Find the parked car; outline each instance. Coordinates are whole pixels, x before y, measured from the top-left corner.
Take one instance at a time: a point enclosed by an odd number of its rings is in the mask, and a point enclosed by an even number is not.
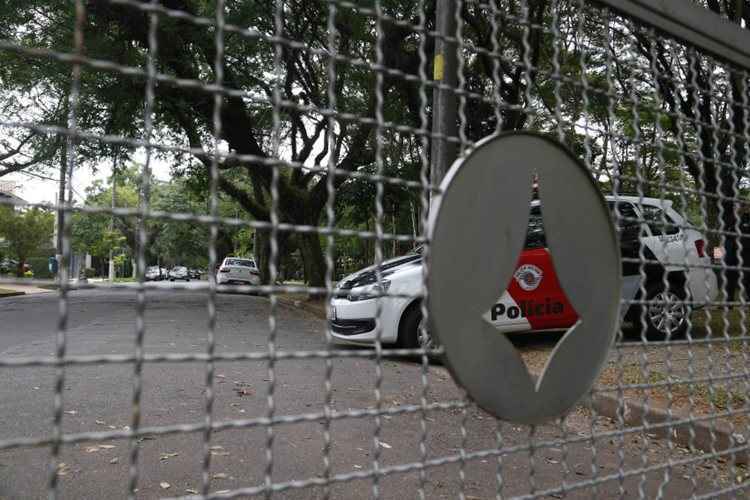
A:
[[[14,274],[18,271],[19,261],[14,259],[6,258],[0,262],[0,273],[5,274]],[[24,274],[32,270],[30,264],[26,263],[23,266],[23,270]]]
[[[183,266],[175,266],[169,273],[169,280],[174,281],[179,280],[190,281],[190,276],[189,272],[187,268]]]
[[[250,258],[226,257],[218,269],[217,278],[217,284],[239,284],[260,285],[260,273],[254,259]]]
[[[163,274],[160,267],[156,266],[150,266],[146,268],[145,277],[145,281],[161,281],[166,279],[166,274]]]
[[[193,268],[189,268],[189,274],[192,280],[193,279],[200,279],[201,275],[201,271],[198,269]]]
[[[643,270],[646,310],[639,304],[633,304],[626,313],[625,320],[639,326],[643,318],[649,336],[662,338],[680,335],[686,331],[692,309],[715,299],[718,293],[716,275],[708,266],[711,260],[705,253],[705,238],[673,209],[670,202],[652,198],[622,197],[606,197],[613,213],[617,204],[621,251],[623,258],[622,276],[640,277]],[[329,311],[331,334],[337,340],[359,343],[371,343],[376,340],[375,321],[377,296],[389,293],[400,296],[381,299],[380,338],[382,342],[410,348],[430,343],[430,337],[420,338],[421,311],[419,299],[407,297],[419,295],[423,283],[421,254],[418,252],[384,262],[381,267],[382,281],[378,284],[374,265],[345,277],[337,285]],[[567,329],[577,321],[578,315],[567,299],[557,278],[545,238],[540,202],[532,202],[525,247],[520,256],[514,276],[505,292],[483,317],[501,332],[518,332]],[[640,302],[642,294],[640,290],[635,294],[634,302]]]
[[[0,261],[0,273],[6,274],[16,272],[18,266],[18,262],[12,259],[7,258]]]

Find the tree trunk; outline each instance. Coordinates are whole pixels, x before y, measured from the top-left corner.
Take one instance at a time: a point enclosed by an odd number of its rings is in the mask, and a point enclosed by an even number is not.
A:
[[[271,248],[270,231],[264,230],[256,230],[254,244],[255,247],[254,252],[256,261],[261,274],[261,282],[264,284],[271,284],[270,262],[271,254]],[[276,261],[277,273],[277,279],[281,278],[281,266],[283,258],[286,254],[286,249],[289,237],[289,233],[277,233],[277,257]]]
[[[325,286],[325,272],[326,268],[325,261],[318,234],[313,233],[297,234],[298,245],[302,254],[304,265],[304,274],[309,286],[320,287]]]
[[[270,257],[270,232],[263,230],[256,230],[255,237],[255,247],[254,252],[258,267],[260,271],[261,281],[264,284],[270,284],[270,269],[269,265]]]

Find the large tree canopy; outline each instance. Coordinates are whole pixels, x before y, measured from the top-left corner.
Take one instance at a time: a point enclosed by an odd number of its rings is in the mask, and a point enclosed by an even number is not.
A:
[[[732,203],[746,183],[747,87],[744,75],[676,42],[655,38],[651,31],[592,7],[562,0],[499,0],[486,4],[464,1],[460,19],[463,76],[459,98],[460,136],[470,143],[499,130],[531,129],[560,136],[575,153],[587,161],[603,189],[668,197],[683,202],[681,210],[698,214],[717,242],[716,228],[732,229],[736,222]],[[386,19],[376,22],[368,1],[359,9],[338,5],[335,10],[333,46],[329,36],[330,3],[320,0],[285,0],[278,28],[274,1],[248,0],[227,3],[223,41],[219,190],[257,221],[270,221],[272,171],[279,164],[278,213],[281,222],[317,227],[324,222],[329,162],[342,172],[376,173],[377,74],[382,71],[381,165],[386,176],[419,181],[423,155],[422,125],[430,126],[432,83],[420,87],[420,71],[432,76],[435,37],[422,34],[434,30],[435,2],[426,0],[423,18],[412,0],[382,0],[380,7]],[[83,63],[77,125],[92,134],[114,134],[139,140],[144,137],[144,97],[149,53],[158,77],[154,88],[153,141],[179,149],[153,151],[195,186],[206,191],[214,146],[214,95],[209,86],[217,82],[215,2],[208,0],[162,0],[163,8],[182,12],[180,17],[159,12],[154,46],[149,46],[150,10],[101,0],[85,2],[84,56],[118,66]],[[65,127],[69,111],[70,65],[57,59],[2,50],[0,72],[5,105],[24,120]],[[57,0],[13,0],[0,13],[0,35],[18,45],[71,53],[74,15],[71,3]],[[65,140],[20,126],[10,130],[0,144],[0,170],[64,162]],[[372,181],[337,175],[333,181],[339,226],[373,231],[375,185]],[[421,190],[385,183],[385,230],[401,233],[418,233]],[[320,235],[311,232],[278,234],[281,257],[299,249],[306,279],[311,285],[323,285],[325,268]],[[128,149],[105,141],[80,140],[77,145],[78,162],[93,166]],[[707,1],[706,7],[739,23],[750,16],[748,2]],[[342,239],[340,247],[364,260],[373,257],[366,243]],[[262,233],[254,250],[262,264],[269,259],[268,233]],[[412,29],[425,19],[423,30]]]

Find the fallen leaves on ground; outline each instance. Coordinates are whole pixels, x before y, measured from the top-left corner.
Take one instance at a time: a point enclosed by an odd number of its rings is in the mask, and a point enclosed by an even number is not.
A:
[[[60,476],[64,476],[68,475],[71,471],[69,465],[63,462],[62,462],[57,465],[57,475]]]
[[[254,391],[251,384],[243,382],[238,381],[234,381],[234,386],[235,384],[234,390],[239,397],[246,396],[250,396],[254,394]]]
[[[107,450],[112,449],[117,447],[115,445],[99,444],[101,445],[97,445],[86,447],[85,450],[86,453],[93,453],[97,452],[101,450]]]
[[[171,488],[171,484],[167,482],[163,481],[161,482],[160,483],[160,487],[165,490]]]
[[[165,461],[170,459],[179,455],[179,453],[175,452],[173,453],[161,453],[160,458],[161,461]]]

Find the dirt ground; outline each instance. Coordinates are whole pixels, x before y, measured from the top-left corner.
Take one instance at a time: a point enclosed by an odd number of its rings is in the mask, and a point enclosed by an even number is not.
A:
[[[726,311],[715,309],[699,311],[693,314],[691,327],[685,336],[668,342],[660,341],[645,342],[633,329],[626,329],[612,350],[607,364],[595,386],[595,390],[615,394],[622,393],[627,397],[641,403],[695,416],[723,414],[722,418],[733,424],[738,432],[747,436],[750,425],[748,402],[750,398],[750,340],[748,336],[750,314],[736,308]],[[538,341],[524,339],[517,343],[530,371],[540,373],[559,336],[544,334]]]

